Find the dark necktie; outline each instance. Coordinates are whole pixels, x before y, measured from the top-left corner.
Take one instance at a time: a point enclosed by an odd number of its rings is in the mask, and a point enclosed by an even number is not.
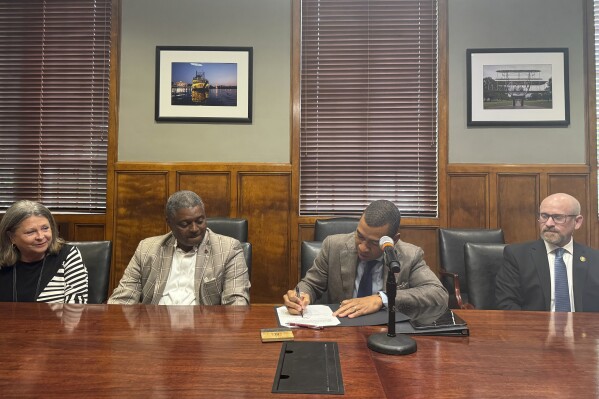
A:
[[[570,297],[569,292],[568,279],[566,266],[563,258],[564,248],[559,248],[555,250],[554,276],[555,300],[555,311],[563,311],[567,312],[571,311]]]
[[[357,296],[358,298],[372,295],[372,270],[374,266],[378,263],[378,260],[372,260],[367,262],[365,266],[364,271],[359,284]]]

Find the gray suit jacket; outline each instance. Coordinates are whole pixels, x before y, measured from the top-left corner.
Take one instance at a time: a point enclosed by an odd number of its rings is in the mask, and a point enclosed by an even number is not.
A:
[[[543,240],[539,239],[531,242],[509,245],[504,250],[504,265],[498,272],[496,278],[496,292],[497,308],[507,310],[528,310],[549,311],[551,303],[551,280],[546,248]],[[573,286],[575,311],[599,312],[599,251],[574,242],[573,251]]]
[[[298,285],[300,290],[309,294],[311,298],[318,299],[326,289],[332,303],[338,303],[345,299],[353,297],[357,268],[359,261],[354,237],[355,233],[328,236],[323,242],[322,249],[311,267]],[[448,305],[448,294],[437,277],[424,262],[422,249],[418,247],[400,240],[395,245],[401,266],[400,271],[396,276],[398,285],[396,297],[396,306],[398,310],[407,311],[426,306]],[[388,273],[384,271],[385,281]]]
[[[217,234],[207,229],[203,242],[198,251],[195,268],[195,287],[198,304],[205,305],[248,305],[250,284],[242,248],[239,241],[229,237]],[[131,304],[135,303],[158,304],[162,296],[170,271],[176,239],[171,233],[165,235],[147,238],[140,242],[118,286],[108,300],[108,304]]]

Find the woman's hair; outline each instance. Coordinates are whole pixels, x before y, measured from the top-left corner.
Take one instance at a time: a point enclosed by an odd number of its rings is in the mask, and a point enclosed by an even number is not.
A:
[[[65,241],[58,237],[58,227],[50,211],[43,205],[39,203],[27,200],[21,200],[14,203],[5,213],[0,222],[0,267],[14,265],[20,257],[20,252],[12,243],[8,233],[14,233],[23,221],[32,216],[43,217],[47,219],[50,225],[52,233],[52,239],[48,247],[48,253],[57,255]]]

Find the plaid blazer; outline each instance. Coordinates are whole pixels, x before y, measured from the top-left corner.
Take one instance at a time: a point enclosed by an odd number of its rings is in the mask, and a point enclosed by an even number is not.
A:
[[[203,242],[200,246],[196,259],[194,285],[197,293],[196,298],[199,305],[248,305],[250,284],[247,267],[240,242],[235,239],[215,233],[207,229]],[[175,249],[176,238],[170,232],[165,235],[147,238],[140,242],[117,287],[108,300],[108,304],[158,304],[162,296],[168,278]]]

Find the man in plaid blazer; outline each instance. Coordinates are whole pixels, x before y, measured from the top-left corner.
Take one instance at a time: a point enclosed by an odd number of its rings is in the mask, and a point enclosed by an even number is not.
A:
[[[171,230],[168,234],[145,239],[140,242],[118,286],[108,300],[108,304],[133,304],[137,303],[175,305],[248,305],[250,284],[247,267],[240,242],[235,239],[214,233],[207,228],[204,204],[198,195],[190,191],[180,191],[175,193],[168,199],[166,207],[166,220]]]

